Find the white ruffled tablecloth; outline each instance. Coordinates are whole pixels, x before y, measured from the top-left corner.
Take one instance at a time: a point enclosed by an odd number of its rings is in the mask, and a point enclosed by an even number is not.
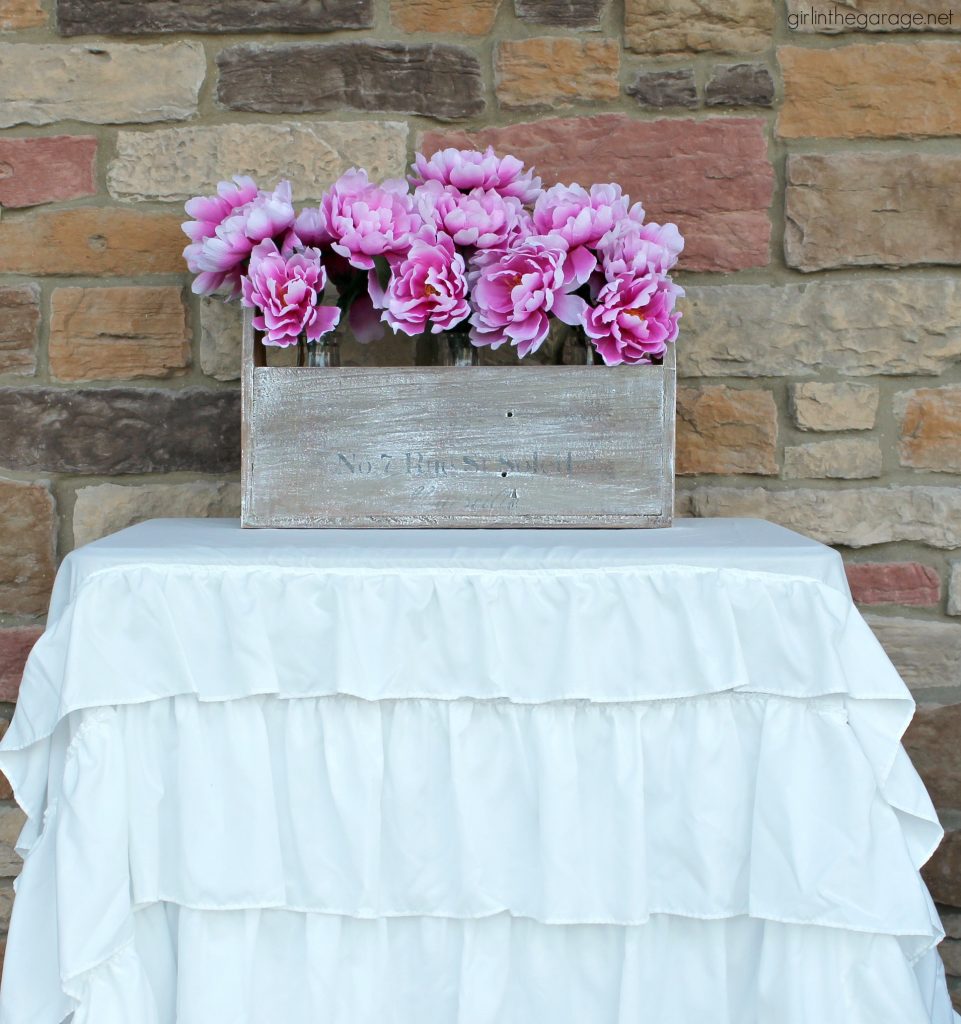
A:
[[[162,1024],[952,1024],[937,944],[943,932],[918,870],[942,836],[931,804],[899,741],[914,709],[910,695],[851,601],[837,554],[774,525],[746,520],[683,521],[667,531],[241,531],[233,521],[162,520],[143,524],[70,554],[57,580],[48,629],[31,656],[0,760],[28,817],[0,1002],[1,1024]]]

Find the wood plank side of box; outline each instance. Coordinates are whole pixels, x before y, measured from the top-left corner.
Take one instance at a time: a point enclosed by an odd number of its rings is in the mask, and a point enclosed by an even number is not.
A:
[[[675,372],[673,349],[662,366],[613,367],[587,366],[348,368],[268,367],[248,319],[245,323],[243,383],[243,527],[669,527],[673,517]]]

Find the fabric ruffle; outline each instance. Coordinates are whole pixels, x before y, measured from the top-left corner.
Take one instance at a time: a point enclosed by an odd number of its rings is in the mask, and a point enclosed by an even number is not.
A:
[[[952,1019],[933,947],[942,932],[918,870],[942,836],[929,798],[899,743],[914,703],[875,639],[844,593],[815,580],[746,571],[663,566],[644,569],[335,571],[188,566],[105,570],[88,577],[33,651],[0,762],[28,816],[0,1017],[11,1024],[53,1024],[74,1011],[76,1024],[308,1021],[483,1024],[487,1021],[660,1021],[945,1024]],[[410,1001],[365,1004],[392,990],[369,983],[403,945],[408,980],[395,990]],[[286,943],[300,974],[289,983],[300,995],[287,1016],[277,1009],[283,969],[271,965]],[[155,1006],[153,992],[172,984],[173,962],[181,974],[176,1005]],[[272,1012],[255,1010],[258,990],[274,993]],[[651,989],[671,993],[677,1002],[650,1007]],[[318,974],[306,971],[300,953],[318,957]],[[205,991],[222,1000],[203,1015]],[[579,997],[560,998],[567,977]]]
[[[44,812],[51,735],[72,711],[194,694],[202,701],[225,701],[264,693],[290,698],[344,694],[371,700],[412,697],[494,699],[531,704],[570,700],[610,703],[674,699],[732,690],[805,698],[836,693],[846,698],[850,722],[892,807],[918,820],[905,827],[917,860],[927,860],[942,835],[926,796],[899,744],[915,704],[873,634],[845,594],[815,580],[739,570],[662,566],[635,569],[521,570],[325,570],[231,566],[133,567],[94,572],[31,653],[16,715],[0,749],[0,764],[33,821]],[[24,847],[36,839],[36,829],[27,829]]]
[[[739,918],[711,922],[659,915],[638,928],[592,925],[557,928],[503,915],[472,922],[431,917],[364,921],[336,916],[273,911],[200,912],[157,903],[136,915],[135,960],[126,952],[77,984],[82,1006],[73,1024],[317,1024],[527,1024],[544,1021],[553,1024],[692,1024],[952,1024],[953,1014],[943,995],[944,979],[936,954],[912,968],[892,938]]]

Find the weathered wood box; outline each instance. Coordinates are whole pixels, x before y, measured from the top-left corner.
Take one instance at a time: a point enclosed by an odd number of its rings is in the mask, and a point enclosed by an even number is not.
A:
[[[271,367],[246,315],[243,346],[243,527],[663,527],[672,524],[674,487],[675,368],[673,347],[663,365],[627,367],[556,366],[506,367],[328,368]]]

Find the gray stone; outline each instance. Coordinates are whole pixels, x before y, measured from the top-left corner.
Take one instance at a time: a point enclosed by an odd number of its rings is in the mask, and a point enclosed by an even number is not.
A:
[[[626,92],[635,98],[642,106],[659,109],[674,107],[695,108],[699,105],[694,70],[689,68],[679,70],[639,72],[631,85],[627,87]]]
[[[770,71],[765,65],[741,63],[740,64],[716,66],[705,88],[705,102],[708,107],[718,106],[739,107],[744,106],[767,107],[773,106],[775,93],[774,81]]]
[[[240,483],[226,481],[199,480],[183,483],[159,483],[123,485],[108,483],[80,488],[77,492],[73,516],[73,542],[77,547],[147,519],[169,517],[237,517],[240,512]]]
[[[742,488],[705,486],[697,488],[692,494],[692,511],[695,516],[758,517],[772,521],[826,543],[858,547],[901,541],[915,541],[946,549],[961,547],[961,488],[928,486],[864,487],[824,490],[814,488],[771,490],[755,487]]]
[[[795,425],[801,430],[812,431],[866,430],[874,427],[879,403],[879,388],[874,384],[810,382],[790,385],[791,410]]]
[[[326,0],[322,3],[299,0],[274,0],[266,4],[261,0],[57,0],[57,29],[62,36],[86,35],[134,35],[177,32],[222,33],[276,32],[281,33],[309,32],[314,33],[349,28],[367,28],[373,25],[373,0]]]
[[[596,29],[600,27],[600,19],[607,0],[514,0],[515,13],[520,20],[560,27]]]
[[[884,277],[781,285],[691,285],[681,307],[684,311],[678,348],[679,376],[812,376],[828,370],[851,376],[896,375],[935,375],[961,360],[961,278],[941,275],[921,278]]]
[[[203,47],[197,42],[181,41],[167,44],[141,45],[130,43],[62,44],[0,43],[0,127],[51,124],[60,121],[80,121],[97,124],[183,120],[197,114],[199,92],[208,68]]]
[[[69,389],[33,387],[25,389],[0,388],[0,465],[13,470],[113,474],[184,471],[220,473],[238,470],[240,450],[240,396],[238,390],[99,388]]]
[[[948,622],[874,615],[867,615],[866,619],[906,683],[914,691],[942,690],[952,687],[961,699],[961,624]]]
[[[950,563],[950,573],[949,577],[947,610],[948,614],[961,616],[961,561],[954,561]]]
[[[783,465],[783,476],[787,479],[817,479],[821,478],[854,479],[879,477],[882,470],[882,452],[877,440],[839,438],[785,447]]]
[[[220,73],[217,91],[218,102],[230,109],[274,113],[293,113],[353,110],[422,114],[443,121],[471,117],[485,110],[485,87],[478,58],[465,48],[444,44],[405,45],[397,42],[366,42],[330,44],[238,45],[225,49],[216,57]]]
[[[317,198],[349,167],[364,167],[374,180],[404,176],[407,159],[407,124],[400,122],[354,120],[343,122],[281,122],[180,127],[147,132],[118,132],[116,157],[109,165],[107,183],[112,197],[124,200],[178,201],[214,191],[217,182],[229,174],[249,174],[265,187],[282,178],[290,179],[295,199]]]

